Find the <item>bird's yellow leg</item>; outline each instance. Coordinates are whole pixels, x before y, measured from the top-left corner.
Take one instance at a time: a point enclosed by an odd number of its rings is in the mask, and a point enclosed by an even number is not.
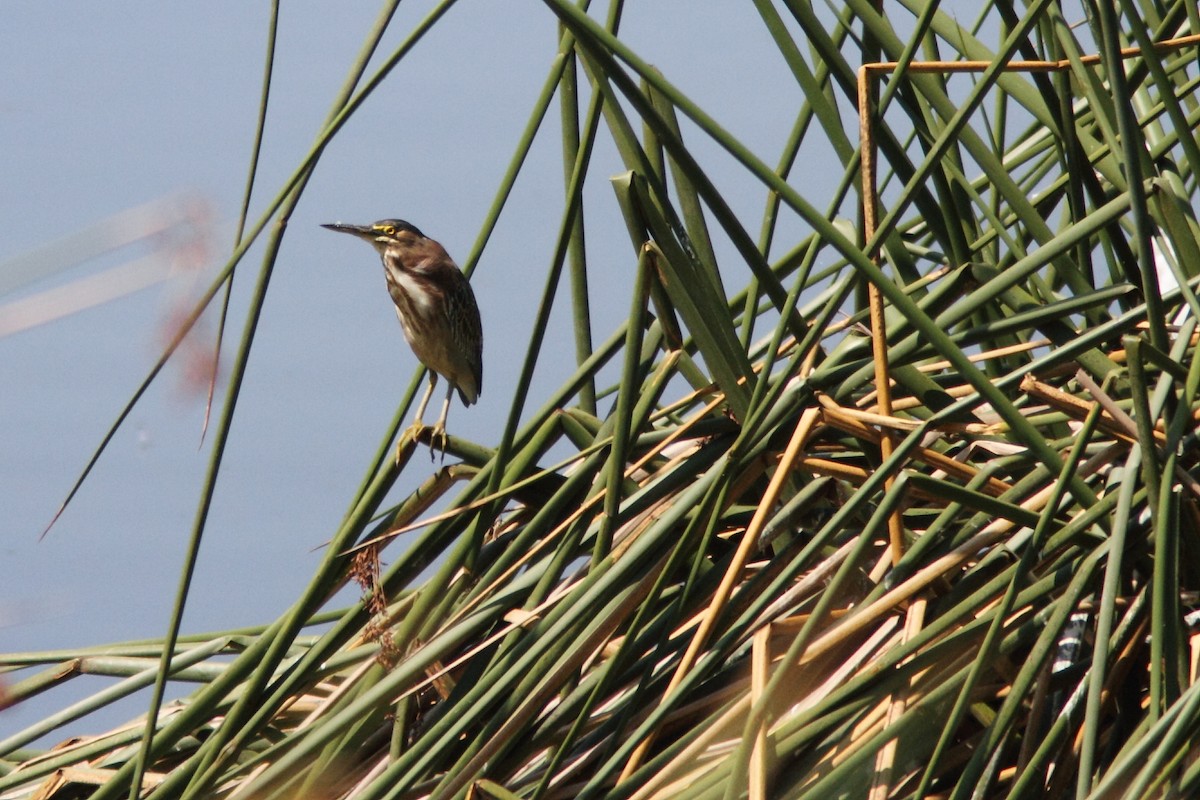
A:
[[[443,462],[448,441],[448,436],[446,432],[446,422],[454,388],[453,384],[450,383],[440,416],[437,422],[433,427],[430,443],[431,449],[431,458],[433,448],[436,442],[440,439],[440,447],[442,454]]]
[[[406,437],[415,441],[424,429],[423,416],[436,385],[438,377],[437,373],[430,370],[429,375],[429,384],[416,412],[415,419],[398,442],[396,456],[396,463],[399,464],[403,441]]]
[[[419,430],[424,428],[423,420],[423,416],[438,380],[438,374],[431,370],[429,373],[429,383],[426,391],[419,405],[415,416],[415,420],[412,427]]]

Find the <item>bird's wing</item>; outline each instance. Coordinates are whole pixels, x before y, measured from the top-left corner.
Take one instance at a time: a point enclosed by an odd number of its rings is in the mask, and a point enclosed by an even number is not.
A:
[[[456,294],[448,305],[457,309],[459,313],[453,314],[450,321],[453,328],[456,341],[461,342],[467,351],[466,355],[475,379],[477,393],[482,391],[482,356],[483,334],[481,320],[474,293],[468,280],[460,274],[460,279],[455,281],[452,291]]]

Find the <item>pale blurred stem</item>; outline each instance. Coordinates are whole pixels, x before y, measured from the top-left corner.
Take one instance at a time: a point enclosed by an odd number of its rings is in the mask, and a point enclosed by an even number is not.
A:
[[[151,755],[155,727],[161,707],[169,671],[170,655],[175,647],[191,582],[215,488],[216,480],[222,460],[255,332],[285,227],[280,225],[269,241],[256,287],[252,299],[241,346],[232,371],[229,387],[215,436],[212,455],[187,552],[169,629],[164,645],[162,661],[147,717],[146,733],[134,764],[135,769],[130,788],[130,800],[139,800],[145,767]],[[294,201],[281,209],[281,218],[286,219],[294,205]],[[240,702],[227,719],[238,719],[237,711],[245,704]],[[295,195],[297,199],[306,181],[302,181]],[[118,782],[112,781],[104,786],[115,786]]]

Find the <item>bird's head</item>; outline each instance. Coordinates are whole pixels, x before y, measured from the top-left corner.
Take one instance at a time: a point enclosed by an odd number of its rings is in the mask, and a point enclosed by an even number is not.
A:
[[[341,223],[323,224],[324,228],[353,235],[370,243],[381,256],[396,258],[409,269],[417,269],[432,256],[444,255],[444,251],[437,242],[425,236],[417,227],[406,221],[397,219],[386,219],[367,225],[357,225]]]

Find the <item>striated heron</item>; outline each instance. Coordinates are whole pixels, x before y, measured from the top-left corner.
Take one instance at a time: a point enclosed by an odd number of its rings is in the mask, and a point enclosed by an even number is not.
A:
[[[477,401],[482,385],[482,328],[478,307],[469,282],[441,244],[425,235],[413,225],[403,220],[387,219],[369,225],[325,224],[324,228],[353,235],[370,243],[381,256],[389,293],[394,303],[405,337],[417,358],[429,371],[429,386],[417,409],[414,429],[424,428],[422,418],[440,374],[449,385],[439,420],[434,427],[431,443],[440,437],[444,453],[446,441],[445,425],[453,392],[456,388],[465,406],[469,406]]]

